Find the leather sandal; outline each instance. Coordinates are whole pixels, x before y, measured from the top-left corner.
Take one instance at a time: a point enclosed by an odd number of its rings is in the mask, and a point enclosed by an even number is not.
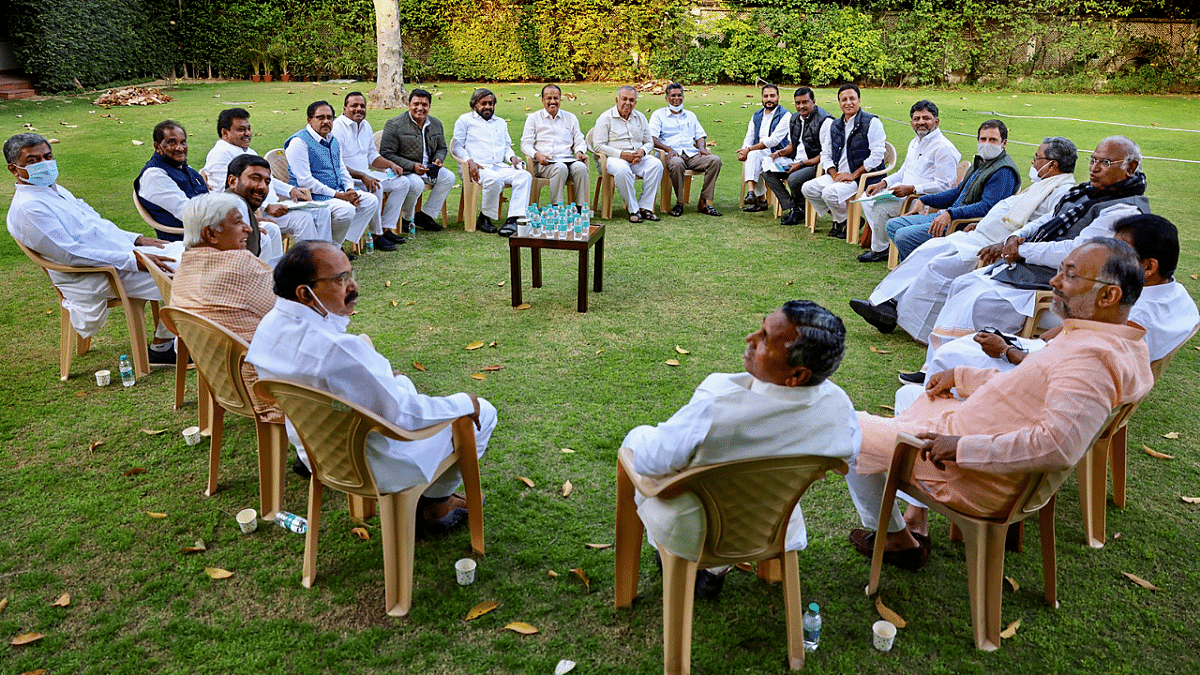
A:
[[[641,223],[642,219],[638,213],[631,213],[629,216],[629,223]]]
[[[645,209],[641,209],[639,212],[640,217],[644,220],[653,222],[657,222],[660,220],[659,216],[652,211]]]
[[[699,213],[711,216],[721,216],[722,214],[715,209],[712,205],[706,205],[703,207],[698,207],[698,211]]]
[[[917,547],[895,551],[884,551],[883,562],[899,568],[911,571],[921,570],[927,563],[932,546],[932,542],[927,534],[912,533],[913,537],[919,542]],[[873,554],[875,539],[875,532],[862,529],[852,529],[849,538],[856,551],[862,555],[870,558]]]
[[[683,214],[684,208],[682,204],[677,203],[666,213],[673,217],[679,217]]]

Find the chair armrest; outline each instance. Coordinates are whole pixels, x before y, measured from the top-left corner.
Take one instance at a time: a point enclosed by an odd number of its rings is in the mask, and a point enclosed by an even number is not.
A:
[[[982,220],[982,216],[978,218],[968,218],[952,220],[950,224],[950,231],[955,232],[959,231],[971,224],[977,223]]]
[[[889,475],[894,475],[903,481],[908,482],[911,475],[913,466],[919,455],[920,449],[925,446],[927,442],[907,433],[898,433],[896,437],[896,444],[889,470]]]
[[[534,158],[528,155],[524,155],[524,160],[526,169],[532,178],[536,179],[535,166],[536,162],[535,162]]]
[[[865,189],[867,179],[878,176],[885,176],[891,168],[886,166],[885,168],[874,172],[866,172],[860,175],[858,182],[860,192]]]

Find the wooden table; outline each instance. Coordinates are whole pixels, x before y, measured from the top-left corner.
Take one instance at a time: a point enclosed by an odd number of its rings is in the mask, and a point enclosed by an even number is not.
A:
[[[532,287],[538,288],[542,286],[540,253],[542,249],[574,250],[579,252],[577,291],[578,295],[577,310],[581,313],[587,313],[588,297],[587,282],[589,253],[591,248],[595,247],[593,290],[598,293],[602,291],[603,245],[605,225],[591,225],[589,238],[583,241],[566,239],[520,236],[514,235],[509,238],[512,298],[512,305],[516,307],[522,304],[522,288],[520,262],[520,248],[530,248],[532,263]]]

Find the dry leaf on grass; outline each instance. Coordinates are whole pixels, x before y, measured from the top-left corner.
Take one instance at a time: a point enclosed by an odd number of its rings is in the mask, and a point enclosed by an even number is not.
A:
[[[493,341],[488,344],[489,349],[490,348],[498,347],[497,346],[497,341]]]
[[[473,379],[480,381],[484,381],[487,377],[486,373],[474,373],[469,376]]]
[[[401,288],[402,287],[408,285],[409,282],[408,281],[404,281],[400,283]]]
[[[888,354],[893,353],[889,350],[883,350],[878,348],[872,345],[869,350],[873,353],[882,354]]]
[[[576,451],[570,448],[562,448],[561,447],[560,452],[564,454],[574,454],[575,452]]]
[[[222,568],[206,567],[203,569],[209,577],[213,579],[225,579],[233,576],[233,573]]]
[[[475,606],[468,612],[464,618],[465,621],[471,621],[480,617],[492,611],[498,607],[498,603],[491,601],[484,601]]]
[[[1163,438],[1175,440],[1180,438],[1180,432],[1169,432],[1162,435]]]
[[[390,280],[386,280],[385,283],[385,287],[391,287],[392,283]]]
[[[547,575],[551,578],[556,578],[559,576],[557,572],[552,569],[548,570],[547,571]]]
[[[104,445],[104,440],[97,440],[89,444],[88,448],[88,452],[90,453],[100,446]]]
[[[1197,280],[1200,279],[1200,275],[1194,274],[1190,275],[1190,276],[1193,280]]]
[[[528,303],[523,303],[515,307],[516,310],[526,310],[531,308],[531,305]]]
[[[569,570],[578,577],[584,584],[586,589],[590,592],[590,581],[582,568],[574,568]]]
[[[76,393],[75,391],[75,396],[81,398],[85,397],[89,394],[88,393],[83,391],[77,391]]]
[[[48,670],[41,668],[30,671],[26,671],[20,675],[47,675]]]
[[[1019,591],[1020,586],[1016,580],[1009,576],[1005,576],[1004,579],[1009,583],[1011,587],[1013,592]]]
[[[576,665],[575,662],[567,659],[563,659],[558,662],[553,675],[564,675],[574,669]]]
[[[882,404],[878,406],[878,407],[882,409],[894,412],[894,407],[890,405],[886,405]]]
[[[735,565],[736,568],[747,572],[754,573],[755,569],[752,564],[745,562],[740,562]]]
[[[890,622],[898,628],[904,628],[907,624],[906,620],[904,619],[894,611],[883,605],[881,597],[876,597],[875,605],[877,612],[881,618]]]
[[[146,469],[139,467],[134,467],[124,472],[123,471],[123,476],[127,477],[147,473]]]
[[[362,540],[370,540],[370,533],[363,527],[355,527],[351,529],[351,534],[358,536]]]
[[[680,365],[679,361],[675,359],[669,359],[665,361],[665,364],[669,366],[675,367]]]
[[[540,632],[537,628],[528,623],[518,621],[507,624],[504,628],[523,635],[531,635]]]
[[[526,477],[522,476],[516,476],[516,479],[527,485],[527,486],[531,488],[535,487],[535,483],[530,479]]]
[[[31,643],[40,640],[46,636],[44,634],[33,632],[29,632],[16,636],[10,641],[10,645],[19,646]]]
[[[691,353],[687,350],[678,345],[675,345],[675,351],[680,354],[686,355]]]
[[[503,287],[504,286],[506,282],[505,281],[501,281],[497,283],[498,288],[499,287]]]
[[[465,350],[476,350],[481,348],[485,345],[483,341],[473,341],[464,347]]]
[[[1012,622],[1000,633],[1000,637],[1004,639],[1009,639],[1015,636],[1016,633],[1021,624],[1021,620],[1017,619]]]
[[[6,608],[8,604],[8,599],[9,598],[5,597],[0,599],[0,614],[2,614]]]
[[[132,140],[132,144],[135,146],[140,146],[144,145],[144,142],[139,140]]]
[[[1200,504],[1200,497],[1192,497],[1182,496],[1181,498],[1185,503],[1194,504]]]
[[[1152,457],[1160,459],[1174,459],[1173,455],[1170,455],[1156,451],[1143,443],[1143,449],[1146,454]]]
[[[421,362],[417,362],[413,361],[413,368],[421,372],[427,372],[425,366]]]
[[[1122,575],[1138,585],[1149,590],[1160,591],[1160,588],[1148,581],[1128,572],[1122,572]]]
[[[167,517],[167,513],[159,512],[151,512],[147,511],[146,514],[148,517],[156,519],[163,519]]]
[[[562,489],[562,495],[565,499],[565,497],[569,497],[573,490],[573,485],[570,480],[564,482]]]
[[[153,430],[155,429],[142,428],[140,431],[145,434],[150,435],[159,435],[166,432],[168,429],[161,429]]]
[[[206,551],[206,547],[205,542],[201,539],[197,539],[194,546],[186,547],[180,550],[184,554],[191,554],[200,553]]]
[[[398,302],[394,300],[390,300],[391,307],[396,308],[394,307],[398,307]]]
[[[51,605],[57,607],[68,607],[71,601],[70,593],[64,593],[55,600]]]
[[[610,543],[584,543],[585,547],[592,549],[605,549],[610,548],[614,545]]]
[[[488,372],[493,372],[498,371],[503,369],[503,365],[495,365],[487,366],[481,369],[481,371]]]

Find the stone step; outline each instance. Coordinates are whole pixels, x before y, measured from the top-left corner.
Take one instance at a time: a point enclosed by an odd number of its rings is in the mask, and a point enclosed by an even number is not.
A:
[[[0,90],[0,100],[9,100],[31,98],[37,95],[34,89],[22,88],[20,89],[14,89]]]

